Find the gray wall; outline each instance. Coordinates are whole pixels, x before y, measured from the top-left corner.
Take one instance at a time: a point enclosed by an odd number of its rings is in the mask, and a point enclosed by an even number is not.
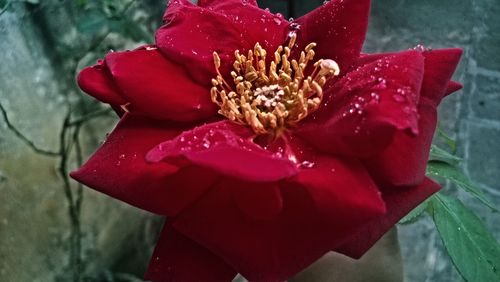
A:
[[[97,104],[84,96],[75,88],[73,78],[77,70],[105,53],[108,48],[125,49],[147,41],[155,26],[159,25],[163,1],[141,1],[124,15],[142,29],[133,31],[100,30],[99,16],[94,18],[94,26],[77,27],[83,14],[70,2],[53,0],[34,5],[16,2],[0,16],[0,100],[14,126],[40,149],[57,151],[61,141],[61,132],[67,132],[66,143],[74,136],[79,136],[68,154],[37,154],[10,129],[4,119],[0,119],[0,281],[65,281],[73,277],[75,269],[90,281],[134,281],[133,275],[140,275],[144,269],[161,221],[157,218],[86,189],[80,194],[77,184],[70,181],[69,188],[61,174],[61,160],[65,160],[63,167],[69,170],[80,162],[77,147],[81,147],[81,156],[87,157],[117,121]],[[418,44],[435,48],[455,46],[464,48],[465,53],[455,79],[464,83],[465,89],[447,99],[441,107],[441,127],[457,139],[465,172],[484,189],[493,202],[500,204],[500,186],[497,180],[500,167],[500,37],[500,3],[496,0],[374,0],[370,27],[365,48],[368,52],[391,51],[410,48]],[[431,221],[424,219],[413,225],[401,227],[400,232],[407,281],[461,281],[445,253]],[[291,7],[284,1],[259,1],[295,17],[323,1],[296,1]],[[473,200],[458,194],[470,206],[476,209],[496,236],[500,237],[499,219]],[[84,122],[81,126],[68,128],[62,123],[71,104],[71,121],[97,111],[102,117]],[[75,259],[75,253],[81,253],[81,260]]]

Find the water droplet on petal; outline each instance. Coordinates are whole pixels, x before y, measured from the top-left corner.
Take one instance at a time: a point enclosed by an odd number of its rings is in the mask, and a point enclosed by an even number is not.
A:
[[[315,165],[315,163],[310,161],[304,161],[300,163],[300,167],[303,168],[313,168]]]
[[[404,96],[398,94],[394,94],[392,97],[394,101],[398,102],[400,103],[405,101],[406,100]]]

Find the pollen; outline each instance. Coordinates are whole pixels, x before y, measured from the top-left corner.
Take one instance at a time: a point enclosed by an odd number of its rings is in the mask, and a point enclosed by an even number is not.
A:
[[[329,78],[339,75],[340,71],[338,64],[330,59],[321,59],[315,62],[311,68],[310,75],[305,75],[309,65],[314,60],[316,43],[309,43],[300,54],[298,60],[290,58],[296,39],[296,34],[292,34],[288,46],[279,46],[275,52],[270,63],[266,65],[267,52],[258,42],[246,55],[240,54],[239,50],[234,51],[235,59],[231,73],[232,82],[228,83],[220,72],[221,62],[219,55],[214,51],[213,55],[217,77],[212,79],[211,100],[220,107],[219,113],[235,123],[250,126],[256,134],[273,134],[277,136],[288,128],[292,127],[318,109],[323,99],[323,87]]]

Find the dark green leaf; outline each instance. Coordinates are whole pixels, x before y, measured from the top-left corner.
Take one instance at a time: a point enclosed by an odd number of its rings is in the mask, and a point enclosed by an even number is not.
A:
[[[399,224],[404,224],[402,225],[411,224],[415,222],[419,219],[425,214],[424,211],[428,208],[429,204],[429,200],[426,200],[419,205],[404,217],[399,221]]]
[[[462,159],[440,148],[435,145],[432,145],[430,151],[430,160],[436,160],[448,163],[453,165],[457,165]]]
[[[438,194],[431,198],[433,219],[444,245],[454,264],[457,269],[466,281],[475,282],[485,282],[500,281],[500,273],[498,272],[500,265],[500,246],[493,236],[489,232],[477,216],[470,211],[457,199],[448,197],[441,194]]]
[[[447,163],[439,161],[429,161],[427,167],[427,175],[437,177],[443,178],[451,181],[464,190],[475,197],[487,206],[493,210],[497,210],[495,206],[488,200],[482,191],[478,187],[471,183],[467,176],[466,176],[457,168]]]

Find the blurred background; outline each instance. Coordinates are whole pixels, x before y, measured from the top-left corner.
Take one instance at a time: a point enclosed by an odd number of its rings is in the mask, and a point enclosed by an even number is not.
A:
[[[67,177],[67,173],[88,157],[112,129],[117,119],[110,110],[84,95],[76,86],[75,79],[78,70],[95,62],[110,50],[131,49],[140,44],[153,42],[154,30],[161,25],[161,17],[166,4],[164,0],[0,0],[0,281],[140,281],[151,253],[162,222],[159,218],[82,187]],[[459,47],[464,48],[464,56],[454,79],[463,83],[465,88],[445,100],[440,110],[440,128],[457,140],[459,155],[464,158],[463,167],[465,173],[483,189],[496,205],[500,204],[500,184],[498,180],[500,169],[500,22],[500,5],[498,0],[373,0],[370,24],[364,50],[368,52],[392,51],[411,48],[420,43],[430,48]],[[412,225],[400,226],[399,233],[405,268],[405,280],[409,282],[426,281],[461,281],[445,252],[431,220],[425,218]],[[317,0],[261,0],[260,6],[295,18],[324,3]],[[458,196],[479,214],[496,237],[500,240],[500,226],[497,217],[481,205],[457,192]]]

